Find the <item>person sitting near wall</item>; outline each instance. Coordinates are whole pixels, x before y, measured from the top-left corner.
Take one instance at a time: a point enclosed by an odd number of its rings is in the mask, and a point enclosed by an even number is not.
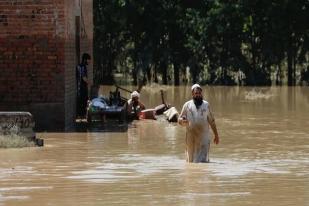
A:
[[[143,103],[139,100],[140,96],[140,95],[137,91],[133,91],[131,94],[131,99],[127,100],[127,106],[126,104],[128,117],[130,119],[139,119],[139,114],[143,109],[144,111],[145,107]]]

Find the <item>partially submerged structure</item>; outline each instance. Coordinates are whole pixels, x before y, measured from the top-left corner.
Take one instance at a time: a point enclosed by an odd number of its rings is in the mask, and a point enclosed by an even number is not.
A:
[[[36,137],[34,130],[35,123],[32,115],[28,112],[0,112],[0,136],[5,137],[7,137],[7,139],[12,139],[8,141],[13,141],[20,138],[25,139],[25,141],[31,142],[35,145],[39,146],[43,146],[43,144],[44,140]]]

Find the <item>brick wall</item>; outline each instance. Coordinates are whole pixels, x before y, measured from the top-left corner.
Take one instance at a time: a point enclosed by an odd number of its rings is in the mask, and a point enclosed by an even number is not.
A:
[[[77,63],[76,53],[75,28],[75,16],[80,16],[81,12],[81,0],[0,0],[0,110],[26,110],[31,112],[34,116],[37,126],[42,129],[49,129],[53,128],[62,130],[71,126],[75,115],[75,66]],[[92,50],[91,40],[85,45],[89,45],[87,50]],[[89,25],[92,31],[92,17]],[[92,5],[92,1],[87,0],[87,3]]]

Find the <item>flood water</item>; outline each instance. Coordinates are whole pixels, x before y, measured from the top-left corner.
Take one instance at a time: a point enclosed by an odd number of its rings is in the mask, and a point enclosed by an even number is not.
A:
[[[76,205],[181,205],[185,206],[226,205],[233,206],[246,205],[309,205],[309,87],[273,87],[269,88],[235,87],[214,87],[204,86],[202,92],[213,108],[221,141],[219,145],[211,144],[210,163],[186,163],[184,151],[185,147],[185,129],[174,123],[168,123],[162,119],[134,121],[124,130],[115,128],[109,131],[97,129],[86,132],[46,133],[37,133],[37,136],[44,139],[45,146],[40,148],[0,149],[0,205],[15,206],[21,205],[30,206],[55,205],[59,206]],[[166,101],[180,110],[184,102],[190,98],[190,87],[181,86],[177,87],[149,86],[142,89],[142,100],[149,109],[161,103],[159,90],[163,88]],[[111,88],[105,87],[105,92]]]

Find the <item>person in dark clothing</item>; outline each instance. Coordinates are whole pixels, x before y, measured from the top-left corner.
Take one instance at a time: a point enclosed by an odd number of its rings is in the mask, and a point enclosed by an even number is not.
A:
[[[88,86],[89,84],[88,79],[87,66],[89,63],[89,62],[91,59],[90,55],[88,53],[84,53],[82,56],[82,61],[81,63],[77,65],[76,70],[77,93],[77,118],[84,118],[86,114],[86,110],[88,98]]]

